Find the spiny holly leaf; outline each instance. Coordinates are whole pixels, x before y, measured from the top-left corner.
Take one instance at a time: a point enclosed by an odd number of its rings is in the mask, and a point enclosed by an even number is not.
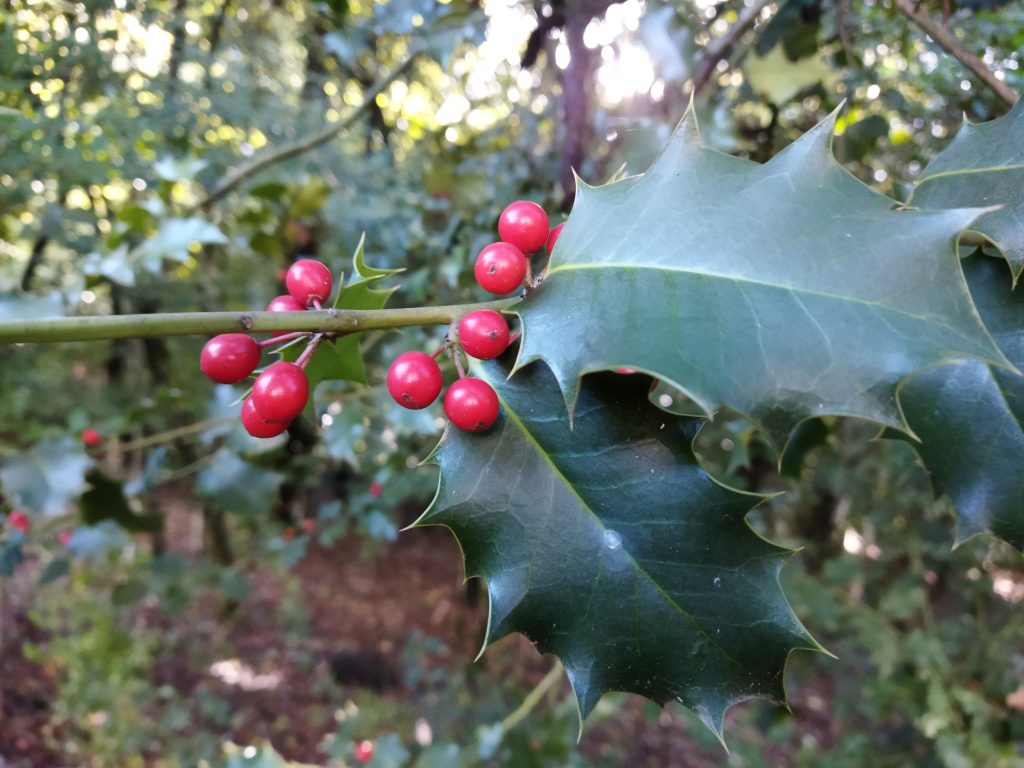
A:
[[[794,425],[811,416],[829,414],[855,416],[903,428],[896,400],[896,385],[908,373],[961,354],[1006,364],[973,310],[952,246],[953,238],[979,214],[972,210],[903,212],[848,174],[830,154],[834,115],[764,165],[715,152],[702,144],[692,109],[648,173],[596,188],[579,184],[576,203],[555,249],[546,281],[518,308],[526,330],[518,368],[538,358],[550,364],[571,409],[583,373],[620,367],[640,369],[687,393],[709,413],[723,404],[749,416],[781,446]]]
[[[779,586],[778,575],[788,552],[756,536],[744,518],[760,497],[735,492],[715,483],[698,465],[690,445],[701,421],[669,415],[647,402],[647,377],[604,375],[588,378],[580,393],[575,430],[570,430],[558,385],[546,367],[535,364],[506,381],[507,366],[495,362],[484,365],[478,373],[495,387],[503,404],[499,420],[487,434],[468,434],[449,427],[433,457],[442,470],[436,498],[415,525],[445,525],[455,533],[465,554],[467,576],[483,576],[488,582],[490,610],[486,644],[515,631],[525,634],[543,652],[553,652],[562,660],[577,697],[581,716],[586,716],[606,691],[629,691],[662,703],[673,699],[692,709],[720,736],[725,709],[754,695],[783,699],[783,668],[791,649],[818,647],[794,615]]]
[[[1002,206],[981,216],[970,228],[979,232],[996,244],[1010,263],[1015,282],[1024,268],[1024,99],[1020,99],[1007,115],[983,124],[972,124],[966,120],[951,144],[930,162],[916,186],[908,203],[919,208],[951,208],[965,206],[981,207]]]
[[[312,394],[319,382],[331,380],[347,380],[365,384],[367,380],[365,368],[359,345],[359,334],[349,334],[333,341],[324,340],[306,365],[306,372]],[[360,240],[353,256],[353,276],[338,293],[333,306],[337,308],[359,310],[374,310],[383,308],[396,288],[381,290],[374,287],[377,282],[402,270],[375,269],[366,265],[364,255],[365,234]],[[292,361],[296,360],[304,348],[304,344],[293,344],[282,352],[282,359]],[[312,396],[309,401],[311,409],[313,401]],[[344,279],[339,276],[339,284]]]
[[[939,493],[948,493],[958,512],[957,541],[988,530],[1020,549],[1024,549],[1024,406],[1024,376],[966,359],[958,364],[941,366],[913,378],[901,389],[900,401],[908,423],[922,443],[914,444]],[[964,261],[964,267],[976,305],[1007,357],[1020,369],[1024,364],[1024,292],[1011,290],[1005,266],[996,259],[976,255]]]

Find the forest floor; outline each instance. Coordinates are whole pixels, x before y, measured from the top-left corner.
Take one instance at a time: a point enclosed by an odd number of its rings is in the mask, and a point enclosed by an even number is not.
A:
[[[173,647],[152,670],[152,686],[170,685],[184,701],[212,694],[229,706],[230,724],[220,726],[219,737],[243,745],[268,741],[288,759],[325,765],[324,745],[337,728],[335,714],[348,700],[386,712],[393,708],[418,713],[428,722],[445,707],[449,726],[473,714],[475,696],[500,682],[519,680],[525,693],[549,670],[554,659],[542,656],[521,636],[503,639],[474,663],[487,616],[487,594],[470,595],[462,579],[462,556],[449,531],[439,528],[410,531],[368,553],[365,541],[351,535],[326,548],[314,545],[284,580],[279,570],[252,568],[245,572],[254,590],[226,619],[222,599],[194,600],[186,615],[165,627]],[[33,623],[14,583],[4,603],[5,640],[0,648],[0,768],[56,768],[93,765],[61,754],[62,725],[55,720],[51,704],[59,673],[27,659],[23,644],[46,642],[45,633]],[[636,697],[621,697],[588,727],[578,749],[588,765],[639,768],[708,768],[728,763],[727,754],[715,743],[692,738],[694,720],[675,706],[660,711]],[[554,693],[538,705],[538,709],[571,701],[568,683],[563,679]],[[445,714],[436,715],[433,739],[459,741],[456,735],[443,733]],[[825,719],[809,725],[827,742],[835,725]],[[508,701],[495,709],[497,721],[513,710],[519,701]],[[768,718],[782,710],[761,703]],[[150,630],[168,619],[150,616]],[[765,741],[766,758],[780,746]],[[451,711],[458,699],[464,710]]]

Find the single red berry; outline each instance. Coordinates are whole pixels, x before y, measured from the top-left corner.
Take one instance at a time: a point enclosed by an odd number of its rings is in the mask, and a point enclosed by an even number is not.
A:
[[[8,519],[9,523],[17,530],[23,532],[27,532],[30,526],[30,521],[27,515],[23,512],[19,510],[15,510],[9,513]]]
[[[312,305],[313,301],[324,302],[329,297],[332,287],[332,276],[328,267],[319,261],[310,259],[302,259],[292,264],[286,273],[285,284],[290,294],[303,308]]]
[[[439,366],[430,355],[417,351],[409,351],[398,356],[390,366],[387,375],[387,388],[394,401],[406,408],[416,410],[429,406],[436,400],[443,386],[443,379]]]
[[[530,201],[521,200],[509,204],[499,217],[498,226],[499,235],[502,241],[514,245],[527,255],[543,248],[548,237],[550,225],[548,216],[540,205]]]
[[[514,245],[503,242],[489,244],[480,252],[476,261],[474,273],[478,284],[487,291],[500,295],[510,293],[521,286],[526,276],[528,262],[522,251]]]
[[[460,429],[473,432],[481,432],[490,428],[497,418],[499,410],[499,401],[493,388],[486,382],[477,378],[467,377],[454,382],[448,389],[444,398],[444,410],[451,422]]]
[[[288,422],[267,422],[256,412],[251,397],[244,400],[241,410],[241,421],[245,429],[251,436],[259,438],[267,438],[274,437],[284,432],[288,426]]]
[[[509,330],[507,322],[501,314],[493,310],[478,310],[466,314],[460,320],[458,326],[458,339],[463,350],[472,357],[483,360],[495,358],[505,351],[509,343]]]
[[[548,235],[546,243],[546,250],[549,255],[552,253],[556,243],[564,226],[564,222],[553,227]]]
[[[294,527],[288,526],[283,530],[282,535],[282,539],[286,541],[292,540],[295,536],[295,531]]]
[[[271,300],[267,307],[267,311],[274,312],[282,312],[305,311],[305,307],[301,305],[290,295],[281,295]],[[272,337],[284,335],[289,331],[273,332]]]
[[[354,756],[357,762],[365,764],[370,762],[373,758],[374,752],[374,745],[372,741],[367,740],[363,740],[356,745],[354,751]]]
[[[58,541],[62,546],[67,547],[70,543],[74,533],[70,530],[62,530],[58,535]]]
[[[81,431],[80,438],[83,444],[87,447],[95,447],[101,444],[103,440],[101,434],[95,429],[91,428],[87,428]]]
[[[274,422],[289,422],[297,416],[305,406],[309,395],[308,379],[303,369],[292,362],[280,361],[273,364],[259,374],[253,386],[251,398],[255,412],[265,421]]]
[[[379,498],[381,496],[383,488],[381,483],[377,481],[373,481],[370,485],[368,491],[370,496],[375,498]]]
[[[245,379],[256,369],[260,359],[260,349],[257,342],[249,335],[238,333],[228,333],[213,337],[204,345],[200,357],[200,368],[205,375],[215,382],[223,384],[235,384]],[[85,432],[83,432],[83,441],[85,441]]]
[[[306,519],[302,521],[302,527],[304,532],[309,533],[313,533],[316,528],[316,521],[313,519]]]

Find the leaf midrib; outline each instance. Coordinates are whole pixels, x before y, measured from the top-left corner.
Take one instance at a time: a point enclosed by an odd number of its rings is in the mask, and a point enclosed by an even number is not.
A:
[[[499,400],[503,406],[504,416],[515,424],[523,436],[549,466],[554,474],[578,501],[582,509],[594,518],[603,531],[609,530],[602,519],[579,494],[560,469],[551,456],[527,428],[525,424],[508,402],[499,393]],[[739,669],[743,669],[742,665],[727,652],[705,629],[696,618],[683,608],[636,560],[623,544],[622,551],[638,573],[642,575],[662,596],[670,604],[698,630],[720,654],[726,660]]]
[[[983,174],[990,173],[997,173],[1016,170],[1024,170],[1024,163],[1015,163],[1015,164],[999,166],[992,166],[980,168],[964,168],[941,171],[921,178],[913,187],[910,194],[906,200],[905,205],[911,205],[913,198],[920,188],[929,182],[940,179],[958,176]]]
[[[708,271],[704,271],[667,265],[653,265],[610,262],[607,263],[562,264],[550,269],[545,280],[550,280],[551,276],[560,272],[612,269],[627,270],[646,270],[672,272],[700,278],[710,278],[723,280],[739,284],[748,284],[787,292],[796,295],[812,296],[884,310],[915,320],[932,324],[950,331],[958,337],[967,338],[957,329],[930,316],[922,316],[880,301],[873,301],[852,296],[846,296],[790,285]]]

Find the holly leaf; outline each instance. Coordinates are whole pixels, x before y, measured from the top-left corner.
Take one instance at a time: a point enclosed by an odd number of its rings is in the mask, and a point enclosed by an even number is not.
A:
[[[197,474],[196,487],[200,493],[221,509],[252,519],[264,518],[269,513],[277,498],[279,486],[283,478],[281,474],[267,469],[255,466],[238,457],[232,450],[220,450],[210,465]]]
[[[1010,264],[1015,283],[1024,268],[1024,98],[1004,116],[983,124],[972,124],[966,120],[952,142],[929,163],[913,191],[908,204],[919,208],[998,207],[985,213],[976,220],[971,229],[982,234],[998,247]]]
[[[585,718],[606,691],[631,691],[660,703],[676,700],[693,710],[720,736],[725,709],[755,695],[783,700],[783,670],[791,649],[819,649],[793,613],[777,581],[788,551],[762,539],[746,524],[745,515],[762,497],[737,492],[717,484],[701,469],[690,446],[701,421],[668,415],[647,402],[647,378],[606,374],[588,378],[580,390],[575,430],[570,430],[557,382],[545,366],[534,364],[507,380],[508,366],[492,361],[477,372],[497,389],[501,403],[500,419],[487,434],[469,434],[449,427],[432,459],[441,467],[438,491],[431,506],[414,525],[445,525],[455,533],[466,557],[466,574],[487,579],[491,607],[485,645],[513,632],[523,632],[542,652],[552,652],[562,660],[576,695],[581,716]]]
[[[214,225],[198,217],[186,218],[170,218],[162,221],[157,232],[144,242],[139,248],[137,257],[141,266],[154,273],[158,273],[164,260],[179,262],[186,262],[190,256],[189,249],[192,244],[223,244],[227,242],[225,235]]]
[[[359,343],[361,337],[357,334],[349,334],[333,340],[325,339],[307,363],[305,370],[309,381],[311,395],[321,381],[346,380],[364,384],[368,382]],[[361,310],[373,310],[382,309],[396,288],[382,290],[375,287],[376,282],[401,270],[376,269],[366,265],[364,254],[365,234],[360,240],[353,256],[353,275],[337,294],[334,308]],[[295,344],[284,349],[281,355],[282,359],[294,362],[305,348],[304,344]],[[308,408],[312,409],[313,398],[310,396]]]
[[[51,517],[63,514],[68,504],[79,495],[85,485],[85,473],[93,463],[76,441],[69,437],[50,439],[41,441],[28,450],[4,462],[0,467],[0,482],[5,492],[16,505]]]
[[[1019,549],[1024,549],[1024,475],[1019,471],[1024,462],[1024,376],[973,360],[937,367],[912,378],[901,390],[900,399],[908,424],[922,442],[914,445],[932,479],[937,494],[948,494],[957,508],[957,542],[988,530]],[[1019,368],[1024,366],[1024,292],[1011,290],[1005,266],[993,258],[975,256],[965,260],[964,267],[976,306],[1007,357]]]
[[[778,448],[800,420],[828,414],[854,416],[905,429],[896,401],[897,383],[911,372],[964,354],[1007,365],[973,309],[953,247],[953,238],[980,213],[976,210],[904,211],[848,174],[830,153],[835,114],[764,165],[715,152],[702,143],[692,108],[648,173],[595,188],[580,182],[574,207],[554,251],[546,281],[517,308],[525,328],[518,367],[542,358],[553,370],[571,412],[583,373],[625,367],[643,371],[686,393],[709,414],[723,404],[751,418]]]
[[[112,520],[126,531],[134,533],[150,533],[163,530],[163,517],[158,514],[139,514],[132,509],[124,492],[124,484],[97,471],[91,471],[86,476],[89,487],[80,497],[78,506],[83,523],[90,526],[94,526],[105,520]]]
[[[64,315],[63,301],[59,292],[54,292],[44,296],[13,292],[9,293],[0,293],[0,320],[19,319],[29,319],[53,317],[59,317]]]

